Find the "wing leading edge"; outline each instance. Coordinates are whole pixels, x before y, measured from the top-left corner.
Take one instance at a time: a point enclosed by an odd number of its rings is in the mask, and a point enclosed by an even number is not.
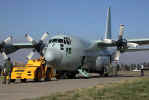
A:
[[[149,38],[146,38],[142,39],[127,39],[127,42],[138,43],[136,44],[143,45],[149,45]]]
[[[99,49],[109,47],[117,47],[117,42],[116,44],[117,41],[109,39],[105,39],[107,40],[98,40],[93,43],[90,47],[89,49]],[[149,38],[145,38],[147,39],[128,39],[127,42],[127,47],[126,52],[129,48],[129,44],[136,44],[136,46],[134,47],[145,45],[149,45]],[[137,51],[149,50],[149,49],[143,49],[141,50],[140,48],[138,49],[133,48],[133,50],[132,49],[132,47],[129,51]]]
[[[28,42],[29,43],[13,43],[12,46],[18,49],[25,48],[33,48],[33,44]]]

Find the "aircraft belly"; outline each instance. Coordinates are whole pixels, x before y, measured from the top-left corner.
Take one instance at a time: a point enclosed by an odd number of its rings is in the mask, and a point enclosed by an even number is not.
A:
[[[96,72],[101,70],[101,68],[109,63],[108,57],[104,56],[106,57],[100,56],[96,57],[87,57],[87,58],[83,67],[89,70],[89,72]],[[75,62],[68,62],[70,63],[66,62],[63,62],[55,68],[58,70],[61,71],[76,71],[79,65],[80,65],[80,61],[76,61],[72,60],[73,61]],[[82,60],[79,58],[78,58],[78,59]]]
[[[74,65],[70,64],[63,64],[65,65],[62,64],[61,66],[57,66],[57,69],[55,70],[62,71],[76,71],[77,70],[77,66],[76,68],[75,63]]]

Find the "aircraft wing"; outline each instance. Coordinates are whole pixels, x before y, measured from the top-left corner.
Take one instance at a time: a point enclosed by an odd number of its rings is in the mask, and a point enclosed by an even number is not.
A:
[[[137,43],[139,45],[149,45],[149,38],[145,38],[147,39],[127,39],[127,42]]]
[[[100,49],[106,47],[115,47],[118,45],[116,43],[117,41],[109,39],[105,39],[107,40],[98,40],[93,43],[92,44],[89,48],[89,50],[92,49]],[[138,46],[141,45],[149,45],[149,38],[145,38],[147,39],[129,39],[127,40],[128,46],[129,48],[129,44],[133,44],[134,46],[134,44]]]
[[[2,52],[2,53],[6,55],[7,54],[13,53],[14,52],[18,50],[18,49],[29,48],[34,48],[33,44],[28,42],[29,43],[25,42],[27,43],[18,43],[6,44],[1,47],[1,50],[5,50],[0,52]]]
[[[95,43],[95,45],[99,46],[110,47],[116,46],[116,42],[117,41],[108,39],[106,40],[97,40]],[[139,45],[149,45],[149,38],[145,38],[143,39],[127,39],[127,43],[135,43]]]
[[[5,60],[6,59],[8,58],[7,55],[8,54],[12,53],[18,50],[19,49],[30,48],[34,48],[33,52],[30,53],[31,56],[27,56],[31,58],[32,55],[34,54],[35,50],[40,53],[41,53],[43,48],[44,48],[45,44],[44,44],[43,40],[45,40],[45,39],[48,35],[48,34],[46,31],[41,38],[40,41],[37,42],[37,41],[32,38],[29,34],[25,34],[26,39],[30,42],[21,43],[17,42],[19,43],[9,43],[10,40],[12,40],[12,37],[9,37],[4,40],[0,43],[0,52],[3,56]]]
[[[94,45],[98,46],[99,48],[100,46],[103,47],[101,46],[106,47],[112,47],[116,46],[116,42],[117,41],[108,39],[106,40],[97,40]],[[127,39],[127,43],[135,43],[139,45],[149,45],[149,38],[145,38],[147,39]]]
[[[33,44],[29,42],[25,42],[27,43],[13,43],[12,46],[18,49],[25,48],[33,48]]]
[[[149,48],[140,48],[136,49],[134,48],[130,48],[124,51],[127,52],[131,52],[144,51],[149,51]]]

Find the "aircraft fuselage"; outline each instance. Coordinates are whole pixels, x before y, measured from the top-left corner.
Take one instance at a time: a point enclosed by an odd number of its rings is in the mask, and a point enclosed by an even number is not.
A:
[[[44,50],[43,51],[45,58],[47,62],[47,64],[52,65],[50,64],[54,65],[57,71],[77,71],[77,70],[81,63],[82,57],[85,56],[84,67],[90,72],[97,72],[101,70],[103,66],[109,63],[110,59],[108,53],[109,55],[107,48],[103,48],[96,50],[88,50],[88,49],[92,44],[91,42],[82,40],[82,39],[70,36],[62,35],[57,35],[53,37],[52,36]],[[51,61],[48,60],[50,59]]]

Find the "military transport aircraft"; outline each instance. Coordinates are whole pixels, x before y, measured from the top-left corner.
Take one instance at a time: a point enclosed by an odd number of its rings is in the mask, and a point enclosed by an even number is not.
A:
[[[48,42],[44,44],[43,40],[48,36],[47,32],[43,34],[40,41],[37,41],[32,38],[29,34],[26,34],[25,36],[29,42],[27,43],[8,43],[11,39],[11,37],[9,37],[5,40],[0,43],[0,51],[4,58],[4,59],[8,59],[7,54],[13,53],[19,49],[26,48],[33,48],[32,52],[26,57],[29,59],[31,59],[35,51],[36,52],[37,52],[44,57],[46,62],[47,66],[51,66],[51,65],[57,70],[55,71],[62,74],[66,74],[71,77],[74,77],[76,73],[83,71],[83,67],[85,67],[86,68],[88,72],[96,72],[102,75],[103,75],[106,67],[104,66],[113,62],[114,61],[119,61],[120,53],[127,52],[132,52],[136,51],[149,50],[149,49],[141,49],[137,48],[138,46],[143,45],[148,45],[149,43],[149,38],[147,39],[124,39],[123,37],[124,29],[124,25],[120,25],[120,30],[118,38],[118,40],[115,40],[111,39],[111,15],[110,8],[108,8],[107,19],[106,27],[105,38],[101,40],[96,40],[93,42],[86,41],[77,37],[66,35],[56,35],[50,38]]]

